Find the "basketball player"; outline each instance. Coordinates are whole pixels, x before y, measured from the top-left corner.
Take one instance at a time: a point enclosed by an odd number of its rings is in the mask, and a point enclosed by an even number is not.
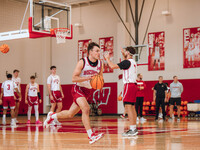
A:
[[[35,76],[31,76],[30,78],[30,82],[31,83],[27,84],[26,88],[25,97],[25,103],[28,104],[28,110],[27,114],[28,118],[27,124],[30,124],[31,122],[31,116],[32,106],[34,106],[36,120],[36,124],[40,124],[43,123],[39,121],[39,117],[38,104],[38,97],[39,99],[39,103],[41,103],[42,102],[40,93],[39,89],[39,85],[36,83],[35,82]]]
[[[50,112],[48,113],[52,114],[54,112],[58,113],[59,112],[62,110],[62,100],[64,97],[64,96],[60,82],[60,78],[56,73],[56,66],[52,66],[50,67],[51,73],[52,74],[48,77],[47,82],[47,86],[49,94],[49,96],[51,101],[51,105]],[[54,124],[61,125],[61,124],[58,120],[54,119],[56,120],[52,123]],[[57,110],[56,107],[56,105],[57,106]],[[56,112],[55,110],[56,109]]]
[[[143,122],[147,120],[143,117],[142,111],[143,113],[143,108],[144,94],[145,96],[144,90],[146,87],[146,85],[144,81],[142,80],[143,76],[140,72],[137,76],[137,85],[138,89],[136,97],[136,103],[135,107],[136,107],[137,118],[137,122],[139,121],[139,117],[140,117],[140,121]],[[140,113],[139,115],[139,111],[140,109]]]
[[[97,74],[103,75],[103,65],[101,61],[100,60],[100,50],[99,45],[93,42],[88,45],[88,52],[89,56],[87,57],[82,58],[78,63],[73,73],[72,80],[75,84],[73,85],[72,90],[73,102],[69,110],[65,110],[58,113],[48,113],[47,118],[44,122],[44,127],[48,127],[55,119],[69,118],[73,118],[81,109],[82,113],[82,121],[85,128],[87,132],[89,140],[90,145],[91,144],[97,141],[101,138],[103,137],[103,133],[96,135],[94,133],[91,128],[89,116],[90,107],[87,100],[91,96],[92,88],[90,84],[91,77]]]
[[[155,50],[154,63],[154,67],[153,67],[155,70],[156,62],[157,60],[158,62],[158,69],[160,69],[160,50],[159,43],[156,43]]]
[[[137,65],[134,59],[133,60],[133,56],[136,52],[136,50],[132,47],[127,47],[125,51],[122,49],[121,51],[124,58],[124,59],[121,63],[115,64],[110,60],[110,54],[108,53],[104,56],[108,64],[111,68],[112,69],[119,69],[123,70],[123,78],[124,86],[123,97],[123,101],[125,105],[125,109],[127,110],[130,126],[130,129],[126,132],[121,135],[125,137],[132,136],[134,136],[138,134],[138,131],[136,127],[136,120],[137,116],[136,114],[135,107],[137,88],[136,82],[137,76]]]
[[[17,119],[19,111],[20,104],[21,100],[21,85],[20,87],[21,82],[21,78],[19,76],[19,70],[15,69],[13,72],[13,76],[12,81],[14,81],[17,86],[17,88],[20,94],[20,98],[15,90],[15,92],[14,92],[16,99],[15,116],[15,120],[17,124],[18,123]]]
[[[2,99],[3,101],[3,113],[2,124],[5,125],[6,125],[6,117],[8,106],[10,107],[11,111],[10,110],[11,116],[11,126],[16,126],[15,117],[15,110],[14,112],[15,106],[15,97],[14,92],[15,90],[18,95],[19,99],[21,95],[18,90],[18,86],[12,81],[12,74],[7,74],[7,79],[6,81],[2,83],[1,90],[0,100],[0,104],[2,104]]]

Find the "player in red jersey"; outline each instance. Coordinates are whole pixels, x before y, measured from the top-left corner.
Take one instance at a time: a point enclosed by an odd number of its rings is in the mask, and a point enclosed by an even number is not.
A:
[[[43,123],[39,121],[39,114],[38,107],[39,103],[41,103],[42,102],[40,94],[39,86],[36,82],[35,84],[35,76],[31,76],[30,79],[31,82],[29,84],[28,83],[26,87],[25,98],[25,103],[28,104],[28,113],[27,111],[28,119],[27,124],[30,124],[31,122],[31,116],[32,106],[34,106],[36,120],[36,124],[40,124]],[[39,102],[38,100],[39,97]]]
[[[90,84],[91,77],[97,74],[103,75],[103,65],[101,61],[100,60],[100,52],[99,45],[93,42],[88,45],[88,52],[89,56],[87,57],[82,58],[78,63],[73,73],[72,80],[75,83],[72,89],[73,102],[69,110],[65,110],[58,113],[49,114],[48,113],[47,118],[44,122],[44,127],[48,127],[54,120],[65,118],[73,118],[81,109],[82,113],[82,121],[85,128],[87,132],[89,140],[90,145],[91,144],[97,141],[101,138],[103,137],[103,133],[97,135],[92,131],[90,123],[89,115],[90,107],[87,100],[91,96],[92,88]]]
[[[132,47],[127,47],[125,51],[123,50],[121,51],[124,58],[124,59],[121,63],[117,64],[114,64],[110,59],[110,55],[109,53],[105,54],[105,58],[108,63],[109,66],[113,69],[119,69],[123,70],[123,79],[124,87],[123,96],[123,100],[125,107],[125,108],[127,111],[130,124],[130,129],[126,132],[121,135],[125,137],[132,136],[134,136],[138,134],[138,131],[136,127],[136,122],[137,114],[136,116],[135,105],[134,107],[136,100],[137,86],[136,82],[137,76],[137,65],[134,59],[133,60],[133,56],[136,52],[136,50]]]
[[[3,116],[2,121],[3,125],[6,125],[6,117],[8,106],[9,106],[11,110],[10,114],[11,112],[11,126],[16,126],[15,117],[15,110],[14,112],[15,106],[15,97],[14,92],[15,90],[19,97],[19,99],[21,95],[20,94],[17,88],[17,86],[12,80],[12,74],[7,74],[7,79],[6,81],[2,83],[1,90],[0,99],[0,103],[1,105],[3,101]]]

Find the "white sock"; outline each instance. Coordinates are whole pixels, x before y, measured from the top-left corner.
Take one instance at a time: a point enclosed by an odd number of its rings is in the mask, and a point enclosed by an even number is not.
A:
[[[28,108],[27,117],[28,115],[28,120],[31,120],[31,116],[32,106],[29,106]]]
[[[39,116],[38,105],[34,105],[35,114],[36,120],[37,122],[39,120]]]
[[[91,129],[90,129],[88,130],[87,131],[88,137],[91,138],[92,133],[93,133]]]
[[[158,66],[160,69],[160,62],[158,62]]]
[[[6,121],[6,115],[3,115],[3,116],[2,120],[5,121]]]
[[[11,122],[15,122],[15,119],[17,118],[13,118],[12,117]]]
[[[57,114],[53,114],[55,115],[52,115],[52,118],[57,121],[58,121],[57,118]]]
[[[136,125],[130,125],[130,130],[134,131],[136,129]]]

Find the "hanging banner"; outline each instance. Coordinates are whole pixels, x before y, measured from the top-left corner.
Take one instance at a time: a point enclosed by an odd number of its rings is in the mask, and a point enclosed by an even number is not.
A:
[[[87,57],[88,56],[87,49],[88,46],[91,41],[92,43],[92,40],[90,39],[86,39],[88,40],[79,40],[78,43],[78,61],[82,58]]]
[[[162,32],[158,32],[148,33],[148,37],[149,51],[149,58],[148,62],[149,62],[148,66],[148,70],[150,71],[163,70],[165,69],[165,33],[163,30]]]
[[[200,67],[200,27],[196,27],[194,28],[187,28],[183,29],[183,68],[195,68]]]
[[[113,71],[108,65],[103,56],[103,55],[105,52],[109,52],[109,53],[111,57],[112,58],[110,58],[112,62],[114,58],[113,47],[113,37],[106,37],[104,38],[99,38],[99,42],[101,54],[100,59],[103,60],[104,64],[104,72],[102,73],[113,73]]]

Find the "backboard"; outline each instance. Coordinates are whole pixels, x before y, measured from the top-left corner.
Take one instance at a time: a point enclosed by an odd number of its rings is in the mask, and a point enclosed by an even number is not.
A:
[[[73,35],[72,31],[71,18],[71,5],[70,5],[66,3],[60,3],[52,1],[44,0],[30,0],[30,9],[29,26],[29,30],[30,38],[50,37],[56,37],[55,33],[51,31],[53,30],[51,29],[60,28],[67,28],[70,30],[68,30],[66,39],[72,39],[72,35]]]
[[[132,47],[136,48],[136,50],[137,50],[135,55],[133,57],[135,60],[138,66],[144,65],[148,65],[148,58],[149,54],[148,49],[149,51],[149,46],[147,45],[133,45]],[[122,47],[125,48],[127,47]]]

